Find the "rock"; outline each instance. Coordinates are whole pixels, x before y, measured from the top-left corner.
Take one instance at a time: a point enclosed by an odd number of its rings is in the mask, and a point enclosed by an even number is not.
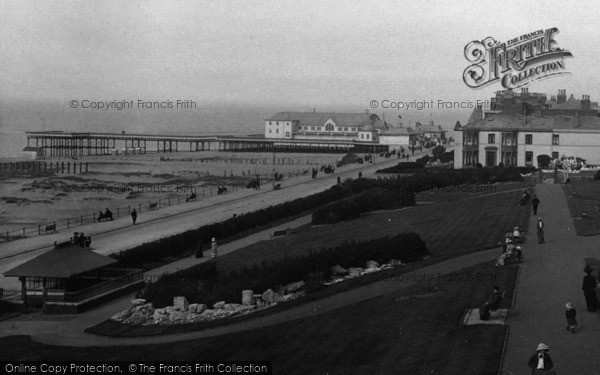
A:
[[[394,259],[390,259],[388,263],[389,265],[390,263],[390,265],[395,267],[396,266],[402,265],[402,262],[398,260]]]
[[[190,313],[196,313],[196,311],[198,304],[196,303],[192,304],[189,304],[188,309]]]
[[[245,306],[250,306],[255,304],[255,298],[252,290],[243,290],[242,293],[242,304]]]
[[[139,306],[147,304],[145,299],[135,299],[131,301],[131,306],[136,307],[134,306]]]
[[[344,268],[339,265],[335,265],[337,266],[333,266],[331,270],[333,275],[344,276],[342,275],[346,275],[350,272],[348,270]]]
[[[348,269],[349,275],[349,276],[354,277],[360,276],[363,272],[364,270],[361,268],[355,268],[353,267]]]
[[[286,292],[286,290],[284,286],[278,286],[274,291],[275,294],[284,295]]]
[[[117,321],[121,322],[125,320],[131,316],[133,311],[130,309],[128,309],[117,313],[111,317],[111,320]]]
[[[158,323],[163,322],[169,320],[169,315],[164,312],[164,309],[156,309],[154,312],[153,316],[152,316],[154,323]]]
[[[207,309],[207,305],[205,304],[198,304],[196,308],[196,314],[201,314]]]
[[[154,311],[154,309],[151,303],[147,303],[149,304],[140,305],[135,307],[134,310],[135,311],[139,311],[145,314],[149,315],[153,313]]]
[[[262,300],[265,302],[269,302],[267,303],[273,302],[274,294],[273,290],[271,289],[267,289],[262,295]]]
[[[256,306],[259,307],[263,307],[265,304],[261,297],[255,299],[256,303]]]
[[[220,301],[216,303],[213,306],[214,309],[220,309],[227,303],[224,301]]]
[[[379,268],[380,264],[378,262],[374,261],[366,261],[367,269],[374,269]]]
[[[227,310],[233,311],[238,309],[238,308],[243,305],[240,304],[232,303],[228,303],[224,305],[223,305],[222,309]]]
[[[173,322],[178,321],[185,320],[187,315],[188,315],[187,312],[185,312],[177,310],[178,311],[172,311],[169,315],[168,317],[169,321]]]
[[[157,308],[159,309],[155,309],[154,313],[157,314],[157,313],[160,314],[166,314],[166,312],[164,308]]]
[[[140,311],[136,311],[129,317],[124,321],[124,323],[131,324],[141,324],[146,322],[149,318],[147,315]]]
[[[177,310],[174,306],[168,306],[164,308],[165,312],[168,314],[169,314],[174,311],[178,311]]]
[[[174,301],[173,304],[175,308],[179,311],[188,311],[189,305],[189,304],[186,297],[180,296],[174,297]]]
[[[301,280],[301,281],[296,282],[288,284],[285,287],[286,293],[292,293],[304,288],[305,284],[305,282]]]

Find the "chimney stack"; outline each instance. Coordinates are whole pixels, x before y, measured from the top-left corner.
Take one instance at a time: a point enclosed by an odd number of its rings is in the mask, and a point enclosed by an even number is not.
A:
[[[566,89],[561,89],[558,91],[557,100],[557,104],[560,104],[566,101]]]
[[[583,95],[581,100],[580,101],[581,106],[581,110],[585,110],[587,111],[591,110],[591,105],[590,96],[588,95]]]

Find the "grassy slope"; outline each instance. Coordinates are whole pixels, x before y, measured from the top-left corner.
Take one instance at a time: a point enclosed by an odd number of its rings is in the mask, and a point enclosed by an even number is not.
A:
[[[600,181],[593,181],[581,182],[577,181],[563,187],[571,214],[574,219],[575,227],[578,235],[583,236],[591,236],[600,234],[600,214],[598,210],[600,199]],[[588,214],[589,218],[581,219],[581,215],[584,211]]]
[[[506,326],[459,326],[458,322],[467,306],[478,306],[489,296],[492,285],[498,284],[512,295],[517,269],[513,267],[495,268],[488,263],[462,271],[461,274],[493,273],[496,277],[482,281],[473,277],[470,281],[447,280],[424,283],[417,287],[369,300],[314,317],[304,318],[272,327],[212,338],[169,344],[128,347],[74,348],[46,346],[32,342],[26,337],[1,338],[0,344],[4,348],[0,355],[0,360],[48,360],[56,358],[68,358],[74,360],[91,360],[99,358],[106,360],[182,360],[196,358],[215,360],[272,360],[276,374],[306,374],[310,373],[349,374],[448,374],[475,375],[496,374],[506,331]]]

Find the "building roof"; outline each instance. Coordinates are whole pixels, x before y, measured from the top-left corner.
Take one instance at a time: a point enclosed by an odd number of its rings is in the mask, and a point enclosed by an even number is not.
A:
[[[41,147],[27,146],[21,151],[41,152],[42,150],[42,148]]]
[[[337,126],[348,127],[357,127],[363,129],[371,126],[377,129],[381,129],[385,128],[381,120],[376,114],[364,113],[339,113],[317,112],[280,112],[265,120],[267,121],[297,121],[299,126],[323,126],[330,118]]]
[[[554,109],[565,109],[580,110],[581,108],[581,102],[573,97],[572,97],[570,98],[564,102],[557,104],[552,107]]]
[[[529,131],[546,132],[559,131],[582,132],[600,132],[600,117],[588,116],[537,116],[509,115],[497,114],[492,117],[486,118],[464,126],[457,130],[462,131],[471,131],[475,130],[480,131]]]
[[[379,135],[386,136],[391,136],[410,135],[416,135],[417,133],[413,128],[409,127],[393,127],[383,131]]]
[[[117,262],[116,260],[106,256],[95,253],[89,250],[85,250],[80,247],[75,245],[50,250],[16,267],[5,272],[3,276],[16,277],[36,277],[59,278],[66,278],[98,269]]]

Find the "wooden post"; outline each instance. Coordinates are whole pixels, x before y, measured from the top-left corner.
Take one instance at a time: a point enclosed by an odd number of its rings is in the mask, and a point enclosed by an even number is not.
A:
[[[26,313],[27,309],[27,294],[26,277],[19,277],[19,279],[21,282],[21,295],[23,304],[22,307],[22,312],[25,313]]]

